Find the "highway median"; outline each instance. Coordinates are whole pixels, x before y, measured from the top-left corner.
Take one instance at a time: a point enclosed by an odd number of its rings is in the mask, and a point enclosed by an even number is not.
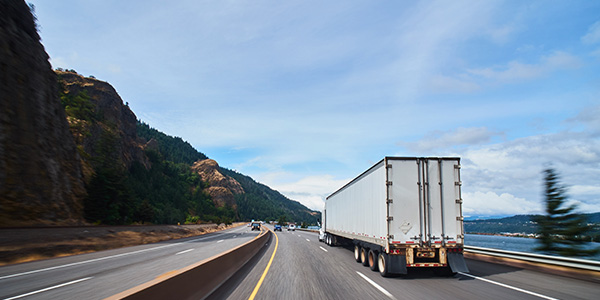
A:
[[[202,299],[208,296],[217,289],[257,254],[262,247],[267,243],[270,237],[271,231],[262,229],[260,234],[252,240],[232,249],[184,268],[170,272],[143,284],[107,298],[107,300],[122,299],[134,300],[139,299]]]

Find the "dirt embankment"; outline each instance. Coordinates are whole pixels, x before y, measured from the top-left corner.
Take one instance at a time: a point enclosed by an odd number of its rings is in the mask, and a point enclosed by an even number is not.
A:
[[[200,235],[242,225],[246,223],[237,223],[229,226],[222,225],[218,226],[214,224],[192,225],[115,226],[52,227],[34,228],[0,228],[0,266],[4,265],[44,259],[85,253],[157,242]]]

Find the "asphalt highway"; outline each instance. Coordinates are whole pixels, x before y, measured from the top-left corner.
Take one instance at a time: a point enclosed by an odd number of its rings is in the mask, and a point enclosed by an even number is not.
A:
[[[407,275],[385,278],[356,262],[350,249],[339,247],[330,247],[318,241],[316,232],[285,231],[276,233],[258,255],[213,294],[209,299],[503,299],[597,299],[600,294],[600,284],[507,266],[472,260],[466,260],[471,272],[450,277],[438,275],[430,269],[420,269]],[[0,299],[103,299],[161,276],[224,252],[256,237],[259,233],[244,226],[223,231],[185,239],[28,263],[0,267]]]
[[[253,261],[212,295],[211,299],[503,299],[600,299],[600,286],[596,283],[507,266],[494,264],[473,260],[466,260],[471,272],[450,277],[437,275],[430,269],[420,269],[407,275],[385,278],[356,262],[352,250],[341,247],[330,247],[318,241],[317,233],[301,231],[287,231],[277,232],[263,252]],[[269,270],[265,271],[271,260]],[[256,287],[263,276],[260,286]]]
[[[103,299],[184,267],[188,266],[226,251],[251,240],[258,235],[259,231],[251,231],[250,227],[242,226],[235,228],[194,237],[132,247],[123,248],[93,253],[0,267],[0,299]]]

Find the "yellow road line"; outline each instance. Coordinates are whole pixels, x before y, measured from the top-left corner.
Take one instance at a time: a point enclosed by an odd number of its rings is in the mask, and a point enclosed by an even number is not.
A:
[[[273,253],[268,264],[263,273],[260,279],[254,289],[248,300],[253,300],[261,286],[263,281],[266,276],[274,258],[278,247],[278,239],[277,234],[273,231],[274,236],[275,234],[276,240],[276,245]]]

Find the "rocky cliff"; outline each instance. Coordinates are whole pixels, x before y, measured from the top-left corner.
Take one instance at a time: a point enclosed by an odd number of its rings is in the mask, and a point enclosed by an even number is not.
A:
[[[245,192],[239,182],[232,178],[221,173],[219,165],[215,160],[209,159],[201,160],[194,163],[191,168],[193,172],[201,176],[202,180],[208,183],[209,187],[205,190],[211,197],[217,207],[222,207],[227,204],[237,210],[237,206],[235,202],[234,194],[242,194]]]
[[[52,70],[36,29],[34,18],[24,1],[15,1],[2,0],[0,7],[0,226],[13,226],[37,224],[72,224],[82,222],[82,199],[85,195],[81,166],[75,144],[71,135],[65,114],[59,98],[56,76]]]
[[[136,131],[137,117],[123,101],[114,88],[106,82],[92,78],[84,77],[76,73],[56,71],[62,91],[63,99],[85,95],[85,99],[91,104],[89,118],[68,115],[68,119],[76,142],[83,149],[83,166],[87,166],[95,162],[85,158],[98,158],[104,156],[114,162],[123,169],[128,169],[135,160],[148,168],[150,163],[143,151],[142,141],[138,137]],[[91,171],[85,173],[87,180],[93,171],[89,168],[84,168]]]

